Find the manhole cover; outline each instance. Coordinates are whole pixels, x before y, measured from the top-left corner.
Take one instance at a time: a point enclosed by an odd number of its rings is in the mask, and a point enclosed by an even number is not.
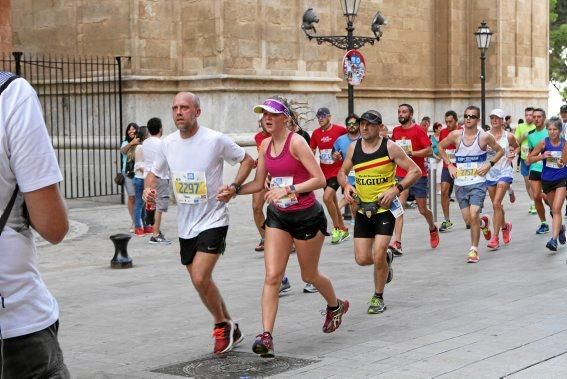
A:
[[[187,377],[200,378],[245,378],[262,377],[274,375],[306,366],[318,362],[318,360],[311,360],[280,356],[272,359],[264,359],[253,353],[232,352],[223,357],[214,357],[208,356],[191,361],[177,364],[153,370],[153,372]]]

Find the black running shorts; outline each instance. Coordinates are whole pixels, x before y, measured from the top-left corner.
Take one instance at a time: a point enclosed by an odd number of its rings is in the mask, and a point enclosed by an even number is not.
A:
[[[383,235],[392,236],[394,231],[395,221],[395,216],[389,211],[373,214],[370,218],[356,211],[354,231],[354,238],[373,238],[377,235]]]
[[[340,186],[338,182],[337,177],[331,177],[326,180],[326,185],[324,189],[325,189],[328,187],[332,188],[333,190],[337,191]]]
[[[226,247],[226,237],[228,229],[228,226],[223,226],[206,230],[200,233],[195,238],[187,239],[179,238],[180,248],[181,264],[186,265],[191,265],[197,252],[213,254],[223,254]]]
[[[566,187],[566,182],[567,182],[564,178],[563,180],[553,181],[543,181],[542,179],[542,189],[545,194],[547,194],[551,191],[561,187]],[[550,203],[552,202],[551,200]]]
[[[320,203],[318,201],[309,208],[302,210],[286,212],[282,212],[272,205],[268,206],[266,220],[264,225],[268,227],[280,229],[289,233],[294,239],[303,240],[308,240],[314,238],[320,230],[323,235],[328,236],[327,229],[327,220],[323,209]]]

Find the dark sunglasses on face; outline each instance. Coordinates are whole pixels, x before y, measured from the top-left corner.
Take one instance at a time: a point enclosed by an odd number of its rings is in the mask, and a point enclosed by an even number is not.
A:
[[[464,117],[464,119],[478,119],[479,117],[480,116],[468,114],[465,114]]]
[[[349,126],[354,126],[358,124],[356,121],[352,121],[354,122],[347,122],[346,125]]]

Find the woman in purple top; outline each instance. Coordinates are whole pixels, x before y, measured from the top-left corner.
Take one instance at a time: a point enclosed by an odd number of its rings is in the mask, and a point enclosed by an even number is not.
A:
[[[305,139],[285,127],[290,117],[290,109],[287,102],[278,97],[269,99],[254,108],[255,113],[263,113],[263,124],[266,130],[271,136],[263,141],[260,147],[255,179],[243,185],[238,194],[249,194],[261,191],[268,176],[270,177],[270,185],[264,198],[269,205],[265,225],[265,235],[264,256],[266,272],[262,297],[262,319],[264,331],[256,337],[253,347],[253,351],[263,357],[274,357],[272,336],[279,300],[279,287],[285,272],[292,244],[295,244],[303,281],[314,284],[327,303],[326,318],[323,327],[323,333],[331,333],[339,327],[343,316],[348,310],[349,304],[347,300],[337,299],[331,281],[317,269],[327,225],[323,208],[315,198],[313,191],[324,187],[326,183],[323,173]]]

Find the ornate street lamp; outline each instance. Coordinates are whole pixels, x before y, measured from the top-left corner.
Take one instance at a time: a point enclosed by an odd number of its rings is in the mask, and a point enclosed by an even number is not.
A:
[[[476,32],[474,34],[476,38],[477,45],[481,53],[480,57],[481,61],[481,77],[480,75],[481,83],[481,125],[484,130],[485,124],[485,83],[485,79],[486,74],[485,70],[486,52],[489,46],[491,41],[491,37],[493,34],[490,30],[486,22],[487,21],[482,21]]]
[[[302,29],[306,35],[310,40],[315,39],[320,46],[325,42],[330,44],[342,50],[347,50],[358,49],[369,43],[373,46],[376,41],[379,41],[382,35],[381,26],[388,24],[380,11],[376,13],[371,24],[371,29],[375,37],[353,36],[354,28],[353,23],[358,11],[360,4],[362,0],[340,0],[341,6],[343,10],[343,15],[347,18],[346,36],[316,36],[315,24],[320,21],[312,7],[307,9],[303,16]],[[354,89],[352,85],[348,83],[348,113],[351,114],[354,112]]]

